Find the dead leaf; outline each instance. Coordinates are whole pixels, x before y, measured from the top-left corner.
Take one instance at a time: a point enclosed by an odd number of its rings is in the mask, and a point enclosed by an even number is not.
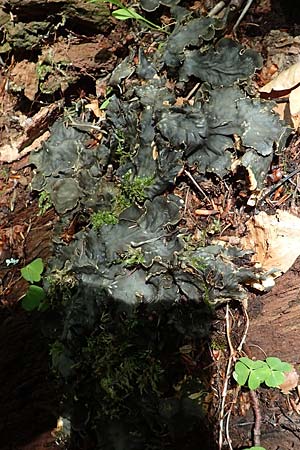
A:
[[[261,212],[257,215],[251,218],[246,224],[248,232],[241,240],[241,244],[244,249],[250,249],[254,251],[253,262],[257,263],[261,266],[263,270],[268,271],[275,268],[279,271],[278,276],[282,273],[286,272],[293,264],[300,254],[300,218],[286,211],[279,211],[272,215],[267,215],[265,212]]]
[[[280,388],[282,393],[285,394],[287,394],[298,385],[299,377],[299,376],[294,367],[291,371],[287,373],[284,373],[284,382],[278,387]]]
[[[290,112],[292,116],[296,115],[300,113],[300,86],[298,86],[300,82],[300,61],[287,69],[283,71],[276,77],[260,89],[260,92],[267,93],[282,91],[291,91],[289,96],[290,108]]]
[[[283,71],[276,77],[260,89],[260,92],[264,92],[269,93],[273,90],[276,91],[282,91],[292,89],[300,83],[300,61],[299,63],[294,64],[287,69]]]
[[[90,109],[94,114],[97,118],[105,118],[105,113],[104,111],[100,109],[98,99],[94,99],[90,100],[90,103],[85,106],[86,109]]]
[[[298,86],[298,87],[292,90],[289,97],[290,106],[290,110],[292,115],[293,116],[300,113],[300,86]],[[300,75],[300,70],[299,72],[299,77]],[[300,78],[299,81],[300,83]]]
[[[300,126],[300,114],[296,114],[298,115],[291,116],[292,121],[293,123],[293,127],[294,125],[295,130],[298,130]]]

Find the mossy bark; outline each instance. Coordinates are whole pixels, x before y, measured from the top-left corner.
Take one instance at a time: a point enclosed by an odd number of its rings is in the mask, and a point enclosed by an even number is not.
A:
[[[14,48],[21,48],[25,49],[38,47],[41,40],[45,41],[45,36],[49,36],[49,32],[59,29],[60,25],[64,26],[79,34],[87,35],[108,32],[113,24],[108,20],[110,15],[109,10],[106,4],[101,2],[95,4],[85,0],[5,0],[0,3],[2,9],[0,13],[1,24],[3,24],[5,38],[11,49]]]

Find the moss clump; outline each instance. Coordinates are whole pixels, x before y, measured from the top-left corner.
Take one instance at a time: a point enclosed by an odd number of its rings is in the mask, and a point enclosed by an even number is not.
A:
[[[139,324],[132,318],[118,325],[118,333],[111,329],[110,317],[104,313],[101,322],[101,329],[100,333],[96,333],[88,338],[86,347],[83,350],[83,356],[84,366],[89,367],[89,372],[93,378],[97,386],[98,414],[102,419],[107,418],[110,420],[128,414],[127,408],[137,400],[142,401],[142,398],[146,399],[149,394],[160,397],[160,390],[159,388],[163,372],[160,361],[154,355],[153,351],[144,345],[140,345],[138,332]]]
[[[118,223],[118,219],[114,213],[113,212],[105,211],[99,211],[97,212],[92,214],[91,218],[91,222],[94,229],[99,230],[104,224],[111,225]]]
[[[150,186],[153,182],[153,177],[141,177],[132,175],[131,171],[129,171],[124,175],[122,183],[121,191],[124,196],[131,204],[135,202],[142,203],[146,199],[147,195],[145,189]]]
[[[44,191],[40,192],[38,201],[39,215],[41,215],[45,214],[45,212],[53,206],[53,205],[50,194],[48,192]]]
[[[91,215],[91,222],[94,229],[99,230],[104,224],[112,225],[118,223],[118,216],[126,209],[134,203],[143,203],[147,197],[145,189],[151,185],[153,181],[153,177],[142,177],[136,176],[135,178],[129,170],[124,176],[120,188],[120,193],[115,197],[112,209],[112,211],[98,211]]]

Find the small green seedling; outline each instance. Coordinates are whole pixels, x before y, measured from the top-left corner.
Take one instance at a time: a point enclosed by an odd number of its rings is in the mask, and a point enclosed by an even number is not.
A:
[[[127,7],[126,7],[118,0],[90,0],[92,4],[93,3],[96,3],[101,2],[110,3],[120,8],[112,12],[112,16],[119,20],[127,20],[131,19],[139,21],[144,23],[150,27],[151,28],[157,30],[161,32],[166,32],[163,28],[155,24],[136,12],[133,8]]]
[[[259,446],[254,446],[248,449],[249,450],[267,450],[263,447]]]
[[[242,357],[236,362],[233,374],[233,376],[239,385],[249,387],[250,390],[255,390],[263,383],[270,387],[277,388],[283,383],[285,378],[284,374],[291,371],[292,367],[289,363],[283,362],[278,357],[268,357],[265,361],[257,360],[252,360],[247,357]]]
[[[41,276],[44,269],[44,265],[41,258],[37,258],[30,263],[26,266],[21,269],[21,273],[23,278],[31,284],[22,300],[22,307],[27,311],[32,311],[36,309],[40,310],[44,310],[45,306],[44,300],[46,296],[45,292],[43,288],[33,283],[41,281]]]

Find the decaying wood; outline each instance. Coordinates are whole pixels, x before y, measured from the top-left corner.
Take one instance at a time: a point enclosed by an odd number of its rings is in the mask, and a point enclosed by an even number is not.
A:
[[[28,122],[22,131],[22,133],[19,138],[14,139],[12,142],[0,145],[0,162],[10,162],[18,160],[30,152],[39,148],[43,142],[47,140],[50,134],[48,129],[54,122],[58,116],[60,111],[60,105],[56,103],[49,106],[44,107],[36,114],[32,118],[28,119]]]
[[[97,3],[92,3],[87,0],[1,0],[0,5],[2,6],[3,12],[8,14],[17,22],[22,22],[27,23],[33,21],[48,21],[51,17],[59,16],[68,23],[72,24],[72,28],[81,27],[78,31],[82,34],[89,32],[103,32],[111,27],[110,21],[108,20],[109,12],[107,5],[101,2]]]
[[[247,340],[247,344],[251,346],[251,350],[254,355],[261,359],[265,358],[264,353],[255,346],[259,346],[268,356],[276,356],[285,361],[295,364],[300,364],[300,258],[298,258],[295,263],[289,271],[276,280],[276,286],[267,294],[256,298],[250,306],[250,327]]]

